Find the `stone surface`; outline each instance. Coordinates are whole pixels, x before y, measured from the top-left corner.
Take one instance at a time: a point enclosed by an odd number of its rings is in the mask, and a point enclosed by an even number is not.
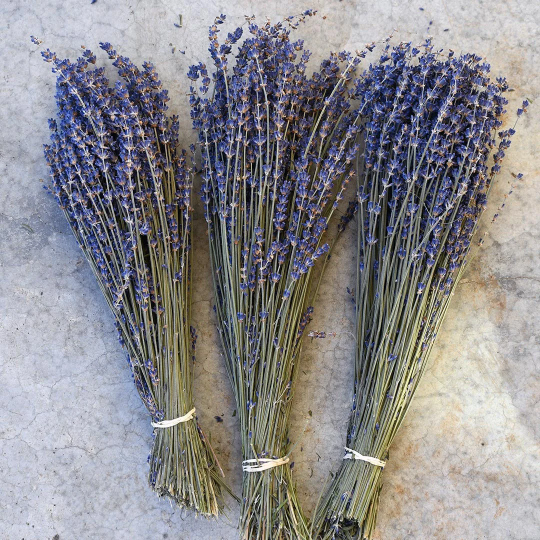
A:
[[[47,175],[41,149],[48,136],[46,119],[54,114],[54,78],[28,36],[33,33],[61,55],[75,57],[82,43],[96,50],[99,41],[109,41],[135,61],[153,60],[172,98],[171,110],[181,115],[184,145],[192,141],[184,74],[192,61],[206,58],[206,30],[216,14],[227,13],[232,23],[241,23],[245,14],[280,18],[313,6],[321,13],[298,31],[318,60],[329,50],[358,47],[396,31],[394,40],[420,40],[429,32],[440,46],[487,56],[494,74],[506,74],[515,90],[510,96],[510,118],[524,96],[535,100],[522,120],[483,221],[484,243],[459,286],[415,402],[394,445],[385,472],[377,539],[449,539],[532,540],[540,538],[539,469],[540,202],[539,177],[540,3],[523,0],[351,1],[315,0],[309,4],[295,0],[212,2],[98,0],[25,2],[4,0],[0,6],[2,42],[0,60],[0,263],[0,538],[5,539],[235,539],[238,508],[232,500],[227,515],[213,522],[186,516],[152,494],[146,484],[146,458],[151,440],[150,421],[137,396],[104,301],[61,214],[38,182]],[[352,229],[341,240],[321,288],[312,329],[338,332],[333,339],[306,341],[294,408],[293,437],[300,441],[294,455],[298,491],[307,511],[311,513],[323,482],[340,461],[352,388],[353,314],[345,287],[353,285],[354,233]],[[199,334],[195,388],[201,424],[210,434],[231,485],[238,493],[241,473],[238,426],[232,414],[235,407],[220,354],[214,325],[205,223],[197,218],[195,225],[194,317]],[[504,201],[506,205],[493,225],[490,220]],[[524,172],[524,179],[517,183],[510,173]],[[174,26],[182,13],[183,27]],[[308,409],[314,414],[306,425]]]

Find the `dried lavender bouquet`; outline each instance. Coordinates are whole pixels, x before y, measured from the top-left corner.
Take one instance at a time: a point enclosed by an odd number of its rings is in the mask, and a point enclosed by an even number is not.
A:
[[[191,96],[192,117],[199,136],[203,165],[202,195],[208,227],[218,327],[240,419],[243,456],[243,477],[241,519],[242,539],[309,538],[309,531],[297,499],[291,473],[289,427],[289,416],[303,333],[313,310],[308,294],[314,265],[329,249],[322,237],[352,173],[352,161],[357,149],[355,126],[346,124],[348,105],[347,86],[360,59],[343,53],[331,55],[310,78],[305,74],[309,55],[301,41],[291,42],[289,30],[313,12],[309,11],[297,18],[287,18],[285,23],[258,25],[251,19],[246,20],[250,36],[241,41],[242,29],[238,28],[220,45],[217,35],[225,16],[218,17],[210,28],[210,52],[215,68],[211,78],[204,63],[192,67],[188,75],[194,81]]]
[[[386,50],[380,60],[356,81],[356,94],[366,120],[363,126],[365,148],[358,171],[358,265],[356,293],[357,347],[354,395],[343,462],[318,504],[313,525],[314,538],[370,538],[375,525],[383,468],[392,442],[406,414],[424,371],[437,333],[446,313],[451,295],[463,271],[473,235],[487,200],[489,190],[514,130],[496,131],[501,128],[507,85],[504,79],[490,80],[488,66],[478,56],[470,54],[458,56],[435,51],[429,41],[419,50],[406,43]],[[489,165],[494,148],[494,164]]]
[[[75,62],[59,59],[48,50],[42,53],[57,75],[56,96],[59,120],[50,120],[51,143],[45,146],[45,155],[50,171],[50,189],[64,213],[94,273],[99,286],[114,316],[120,340],[125,348],[136,387],[151,416],[155,429],[154,442],[150,457],[149,483],[158,495],[167,495],[179,505],[207,516],[217,515],[221,507],[220,496],[222,484],[220,468],[196,420],[192,391],[192,367],[196,335],[190,326],[191,312],[190,274],[192,170],[185,151],[178,151],[178,117],[166,117],[168,97],[153,66],[146,62],[141,70],[106,43],[101,45],[119,72],[120,80],[112,87],[103,68],[89,69],[97,57],[87,49]]]

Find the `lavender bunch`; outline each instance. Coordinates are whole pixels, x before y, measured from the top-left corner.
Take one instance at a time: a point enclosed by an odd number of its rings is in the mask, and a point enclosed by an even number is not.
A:
[[[140,70],[128,58],[118,55],[107,42],[100,46],[106,51],[121,79],[112,87],[103,68],[89,69],[97,57],[87,49],[75,62],[59,59],[48,50],[42,54],[57,76],[56,95],[58,120],[50,120],[51,142],[45,146],[45,155],[50,171],[50,192],[54,195],[93,271],[99,286],[113,314],[121,343],[125,347],[136,388],[156,427],[150,462],[149,483],[158,495],[167,495],[179,505],[207,516],[219,514],[222,482],[217,461],[196,420],[192,392],[192,368],[196,334],[189,324],[191,317],[190,264],[192,171],[186,152],[178,150],[178,118],[166,116],[168,97],[153,66],[146,62]],[[166,422],[184,416],[184,421],[171,425]]]
[[[318,505],[313,527],[314,535],[323,539],[370,538],[374,528],[381,485],[381,474],[392,442],[406,414],[426,366],[435,338],[446,313],[450,298],[463,271],[473,235],[486,204],[489,190],[514,131],[510,129],[499,131],[506,101],[503,95],[508,86],[504,79],[490,80],[490,66],[473,54],[457,55],[435,51],[428,40],[420,50],[403,43],[392,50],[387,46],[381,59],[356,81],[356,94],[365,119],[363,126],[364,149],[358,172],[358,265],[356,295],[357,347],[354,395],[347,435],[345,458]]]
[[[352,173],[352,161],[357,149],[356,126],[346,122],[349,109],[347,89],[360,58],[344,53],[332,54],[310,78],[305,73],[310,54],[300,41],[291,41],[290,31],[314,12],[306,11],[302,16],[260,27],[247,18],[249,36],[241,42],[242,28],[235,29],[220,45],[217,33],[226,16],[218,17],[209,32],[211,56],[215,69],[211,76],[204,62],[190,68],[192,120],[199,136],[202,159],[202,194],[208,226],[218,328],[239,414],[244,462],[241,516],[242,539],[308,538],[309,532],[292,484],[288,429],[290,409],[304,330],[314,309],[308,296],[314,264],[328,252],[329,246],[323,241],[324,233]]]

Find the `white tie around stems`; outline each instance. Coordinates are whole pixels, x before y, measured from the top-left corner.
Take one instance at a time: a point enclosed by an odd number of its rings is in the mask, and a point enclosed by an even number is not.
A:
[[[160,421],[161,422],[152,422],[151,425],[155,428],[167,428],[172,427],[176,425],[190,420],[195,417],[196,408],[194,408],[185,415],[176,419]]]
[[[289,462],[289,457],[275,459],[269,458],[251,459],[243,461],[242,467],[244,472],[260,472],[279,466],[283,465]]]
[[[362,460],[376,466],[383,467],[385,466],[386,462],[374,457],[365,456],[354,450],[347,447],[344,448],[349,452],[342,459],[349,459]]]

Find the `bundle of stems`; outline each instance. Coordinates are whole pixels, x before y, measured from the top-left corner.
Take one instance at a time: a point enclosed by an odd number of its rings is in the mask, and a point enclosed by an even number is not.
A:
[[[301,41],[291,42],[290,33],[311,11],[280,23],[257,26],[253,19],[246,19],[250,36],[240,43],[242,28],[237,29],[220,45],[217,34],[225,16],[218,17],[210,28],[210,52],[215,68],[211,78],[204,62],[192,67],[187,75],[194,81],[191,96],[192,117],[199,136],[203,167],[202,194],[208,228],[218,327],[240,420],[243,457],[243,476],[241,518],[242,539],[308,538],[310,534],[292,483],[288,430],[291,401],[299,363],[302,335],[313,311],[309,291],[314,263],[330,249],[322,238],[352,173],[357,146],[355,126],[347,123],[349,111],[347,91],[360,57],[342,53],[332,54],[311,77],[306,76],[306,66],[310,55]]]
[[[365,119],[363,126],[364,153],[358,158],[358,255],[356,295],[357,347],[353,402],[347,434],[345,457],[318,504],[313,524],[313,536],[320,538],[371,538],[374,529],[381,487],[381,475],[391,444],[408,410],[424,371],[438,331],[447,311],[450,298],[464,269],[472,238],[487,200],[489,190],[514,130],[499,131],[506,101],[503,95],[508,86],[504,79],[490,80],[488,65],[474,54],[455,55],[434,50],[428,40],[419,50],[407,44],[385,49],[383,56],[356,81],[356,94]]]
[[[168,96],[151,64],[146,62],[141,70],[106,43],[101,45],[118,70],[120,80],[112,87],[103,68],[89,69],[97,57],[87,49],[75,62],[59,59],[49,50],[42,53],[57,75],[56,97],[59,120],[50,120],[51,142],[45,146],[45,155],[50,171],[50,190],[64,213],[114,316],[120,340],[126,350],[136,388],[156,427],[150,462],[149,483],[158,495],[167,495],[179,505],[207,516],[217,515],[221,507],[222,474],[216,459],[196,420],[192,391],[195,332],[190,326],[191,312],[190,273],[192,168],[186,152],[178,150],[178,118],[166,116]]]

